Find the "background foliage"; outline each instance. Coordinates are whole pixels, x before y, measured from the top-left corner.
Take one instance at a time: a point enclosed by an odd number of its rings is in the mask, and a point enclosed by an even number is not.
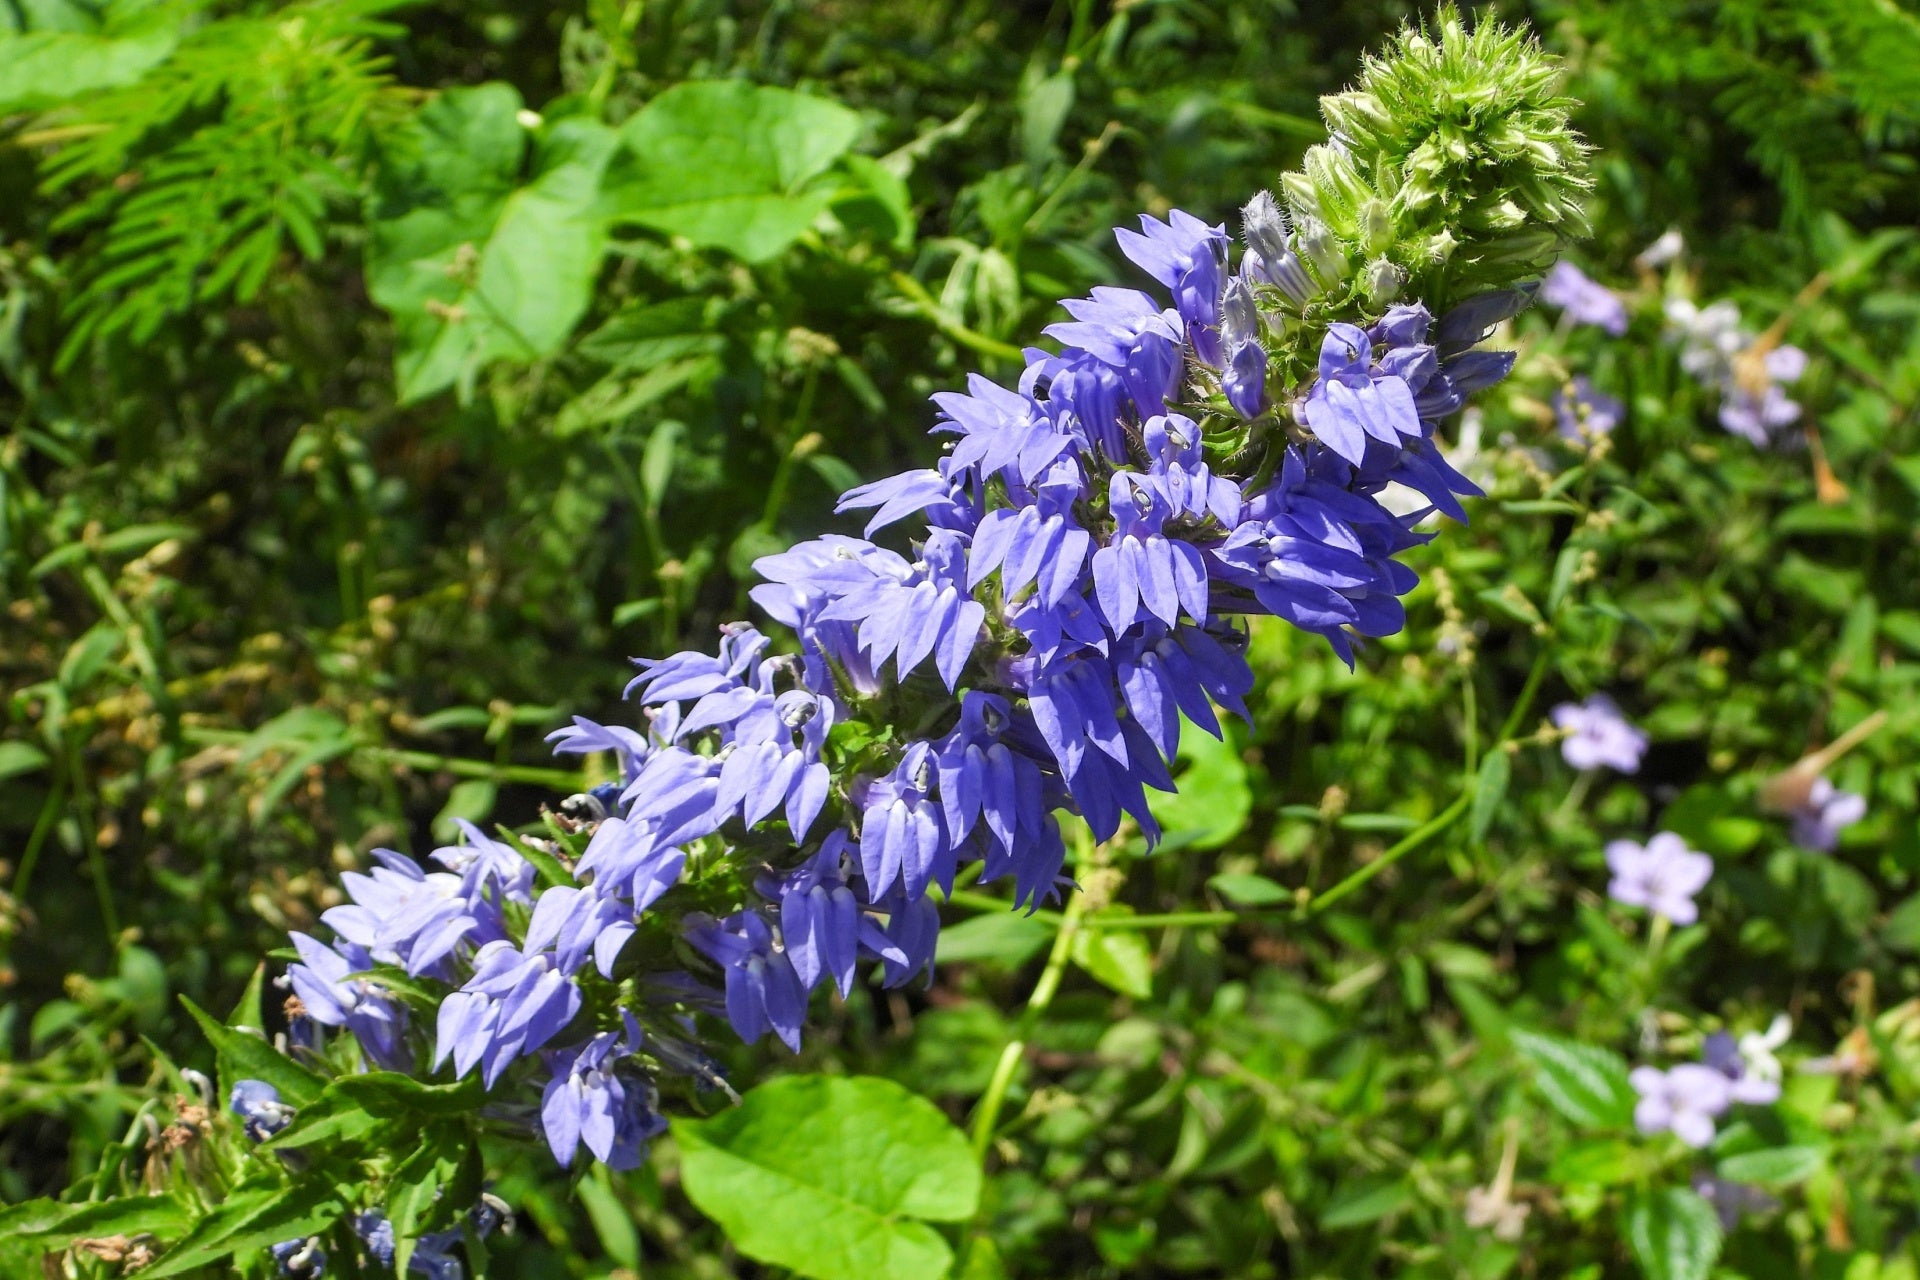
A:
[[[0,570],[6,719],[0,733],[0,1199],[50,1194],[145,1160],[128,1121],[208,1053],[174,998],[232,1008],[262,955],[332,902],[334,876],[379,845],[424,852],[461,817],[519,827],[580,783],[539,741],[571,711],[616,718],[625,657],[701,644],[744,609],[750,560],[824,528],[838,490],[932,454],[925,397],[976,367],[1007,373],[1062,297],[1122,276],[1107,228],[1170,203],[1221,221],[1325,134],[1314,108],[1409,11],[1395,3],[873,4],[198,4],[29,0],[0,9],[0,226]],[[1896,0],[1546,1],[1503,7],[1567,58],[1600,179],[1585,267],[1634,301],[1626,339],[1523,316],[1520,369],[1479,418],[1471,462],[1491,495],[1425,553],[1407,632],[1370,647],[1351,676],[1315,639],[1259,629],[1256,715],[1226,749],[1196,741],[1160,853],[1116,843],[1080,869],[1097,923],[1071,935],[1072,971],[1043,1021],[1021,1013],[1059,921],[956,898],[933,988],[822,1004],[800,1070],[890,1077],[960,1121],[1010,1036],[1031,1040],[1030,1067],[979,1194],[873,1207],[903,1250],[960,1243],[969,1275],[1620,1275],[1777,1277],[1915,1276],[1920,718],[1920,305],[1914,292],[1920,17]],[[723,1111],[623,1178],[513,1167],[496,1186],[526,1227],[494,1255],[512,1276],[754,1274],[755,1249],[713,1178],[756,1117]],[[1728,297],[1808,351],[1811,446],[1761,454],[1726,433],[1661,336],[1660,296]],[[1630,1134],[1619,1070],[1694,1055],[1706,1030],[1760,1027],[1779,1010],[1796,1019],[1786,1099],[1697,1158]],[[1649,948],[1644,920],[1605,903],[1601,845],[1667,828],[1717,859],[1701,923]],[[1754,803],[1760,781],[1880,709],[1891,719],[1833,772],[1872,807],[1831,858],[1796,850]],[[1607,690],[1656,741],[1639,776],[1580,779],[1535,729],[1549,704]],[[1600,448],[1558,441],[1550,401],[1573,371],[1626,402],[1626,419]],[[1684,1189],[1694,1167],[1765,1187],[1771,1202],[1725,1235]],[[1294,888],[1325,888],[1445,812],[1461,818],[1332,905],[1293,911]],[[1509,1152],[1524,1230],[1506,1241],[1462,1212]],[[818,1080],[751,1103],[775,1118],[821,1109]],[[1657,276],[1631,259],[1670,226],[1689,249]],[[740,1052],[740,1083],[797,1069],[784,1052]]]

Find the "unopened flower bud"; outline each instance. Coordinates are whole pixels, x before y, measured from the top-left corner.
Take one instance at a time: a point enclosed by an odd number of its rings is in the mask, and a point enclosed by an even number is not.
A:
[[[1286,217],[1270,192],[1261,191],[1242,210],[1242,234],[1247,247],[1267,263],[1277,262],[1288,255]]]
[[[1227,283],[1222,299],[1222,317],[1221,336],[1225,347],[1230,354],[1246,344],[1257,340],[1260,332],[1260,318],[1252,290],[1243,278],[1235,277]]]
[[[1345,254],[1327,226],[1316,218],[1303,218],[1298,223],[1293,239],[1294,248],[1323,289],[1330,289],[1344,281],[1348,273],[1348,265]]]
[[[1406,273],[1400,268],[1384,258],[1377,258],[1367,266],[1365,283],[1369,304],[1374,307],[1384,307],[1397,299],[1407,279]]]

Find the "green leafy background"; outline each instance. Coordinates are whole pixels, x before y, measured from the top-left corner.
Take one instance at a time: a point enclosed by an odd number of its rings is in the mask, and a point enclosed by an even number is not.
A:
[[[378,1201],[409,1231],[443,1229],[488,1175],[522,1225],[468,1260],[512,1277],[798,1275],[1914,1278],[1920,945],[1920,300],[1920,20],[1910,0],[1538,0],[1494,6],[1565,57],[1599,177],[1584,267],[1632,299],[1630,334],[1615,341],[1539,310],[1514,326],[1520,368],[1484,405],[1471,467],[1490,495],[1419,555],[1408,628],[1344,669],[1317,640],[1257,627],[1253,716],[1222,745],[1189,733],[1161,852],[1122,838],[1077,867],[1089,894],[1044,1018],[1021,1016],[1065,919],[957,893],[931,988],[817,999],[806,1051],[728,1050],[745,1103],[686,1116],[640,1172],[575,1178],[467,1128],[472,1098],[378,1076],[310,1096],[304,1151],[332,1176],[297,1182],[217,1117],[196,1141],[226,1204],[188,1204],[144,1125],[178,1121],[179,1068],[262,1071],[260,958],[338,899],[337,876],[380,845],[424,853],[461,818],[522,828],[584,780],[539,741],[571,712],[617,719],[627,657],[710,643],[716,623],[745,614],[750,560],[823,529],[840,489],[934,457],[927,397],[978,369],[1006,378],[1063,296],[1133,278],[1107,229],[1174,204],[1221,222],[1325,135],[1315,108],[1412,9],[1382,0],[1059,3],[259,3],[27,0],[0,8],[0,674],[0,1272],[24,1275],[78,1239],[147,1234],[176,1248],[145,1274],[266,1274],[260,1247]],[[1662,336],[1661,293],[1731,300],[1813,356],[1796,388],[1818,440],[1762,454],[1726,433]],[[1710,1030],[1753,1030],[1794,1017],[1783,1101],[1731,1115],[1706,1153],[1633,1133],[1627,1067],[1694,1059]],[[1661,938],[1606,898],[1602,845],[1664,828],[1715,857],[1700,924]],[[1801,852],[1756,804],[1762,780],[1881,710],[1887,723],[1829,771],[1871,807],[1832,857]],[[1608,691],[1654,739],[1640,775],[1578,778],[1538,726],[1553,703]],[[1556,439],[1551,396],[1576,372],[1627,405],[1600,451]],[[1012,1041],[1024,1046],[998,1129],[973,1148],[966,1127]],[[1765,1194],[1726,1229],[1690,1183],[1710,1174]],[[1510,1159],[1507,1233],[1468,1213]],[[1656,276],[1632,259],[1671,227],[1687,255]],[[118,1274],[120,1264],[81,1252],[79,1274]]]

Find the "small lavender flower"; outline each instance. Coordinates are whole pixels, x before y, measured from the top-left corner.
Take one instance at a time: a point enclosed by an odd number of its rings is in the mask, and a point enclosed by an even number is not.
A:
[[[1563,703],[1552,708],[1551,717],[1555,726],[1571,732],[1561,743],[1563,757],[1573,767],[1584,770],[1605,766],[1626,774],[1637,773],[1648,746],[1648,736],[1626,720],[1615,703],[1604,694],[1595,694],[1581,704]]]
[[[1664,1072],[1649,1066],[1636,1067],[1628,1079],[1640,1096],[1634,1114],[1636,1128],[1646,1136],[1669,1130],[1689,1146],[1703,1149],[1713,1140],[1716,1118],[1725,1113],[1731,1103],[1730,1083],[1724,1074],[1706,1065],[1680,1064]]]
[[[1605,857],[1613,876],[1607,892],[1615,901],[1644,908],[1680,926],[1690,925],[1698,919],[1698,910],[1693,898],[1712,877],[1713,861],[1707,855],[1689,850],[1679,835],[1663,832],[1653,837],[1644,847],[1628,840],[1614,841],[1606,846]]]
[[[281,1102],[279,1091],[269,1083],[253,1079],[238,1080],[230,1092],[230,1108],[241,1120],[244,1131],[254,1142],[263,1142],[285,1128],[294,1117],[294,1109]]]
[[[1823,775],[1812,783],[1805,798],[1791,813],[1793,842],[1801,847],[1828,854],[1836,848],[1842,831],[1865,817],[1867,807],[1865,797],[1859,794],[1837,790]]]
[[[1612,336],[1622,336],[1627,330],[1628,318],[1625,304],[1612,291],[1592,280],[1570,263],[1561,260],[1550,269],[1540,287],[1539,296],[1542,301],[1559,308],[1576,323],[1596,325]]]

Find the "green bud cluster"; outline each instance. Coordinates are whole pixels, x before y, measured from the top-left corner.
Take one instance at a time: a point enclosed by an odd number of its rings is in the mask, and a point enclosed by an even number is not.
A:
[[[1300,256],[1331,295],[1325,302],[1373,316],[1398,301],[1421,300],[1437,314],[1465,297],[1539,276],[1569,242],[1589,233],[1582,201],[1592,184],[1587,171],[1588,147],[1570,125],[1572,100],[1562,94],[1559,61],[1522,32],[1485,19],[1471,29],[1450,5],[1425,29],[1405,28],[1382,55],[1367,58],[1357,85],[1320,101],[1332,139],[1308,150],[1300,170],[1284,175],[1277,190],[1295,225]]]

